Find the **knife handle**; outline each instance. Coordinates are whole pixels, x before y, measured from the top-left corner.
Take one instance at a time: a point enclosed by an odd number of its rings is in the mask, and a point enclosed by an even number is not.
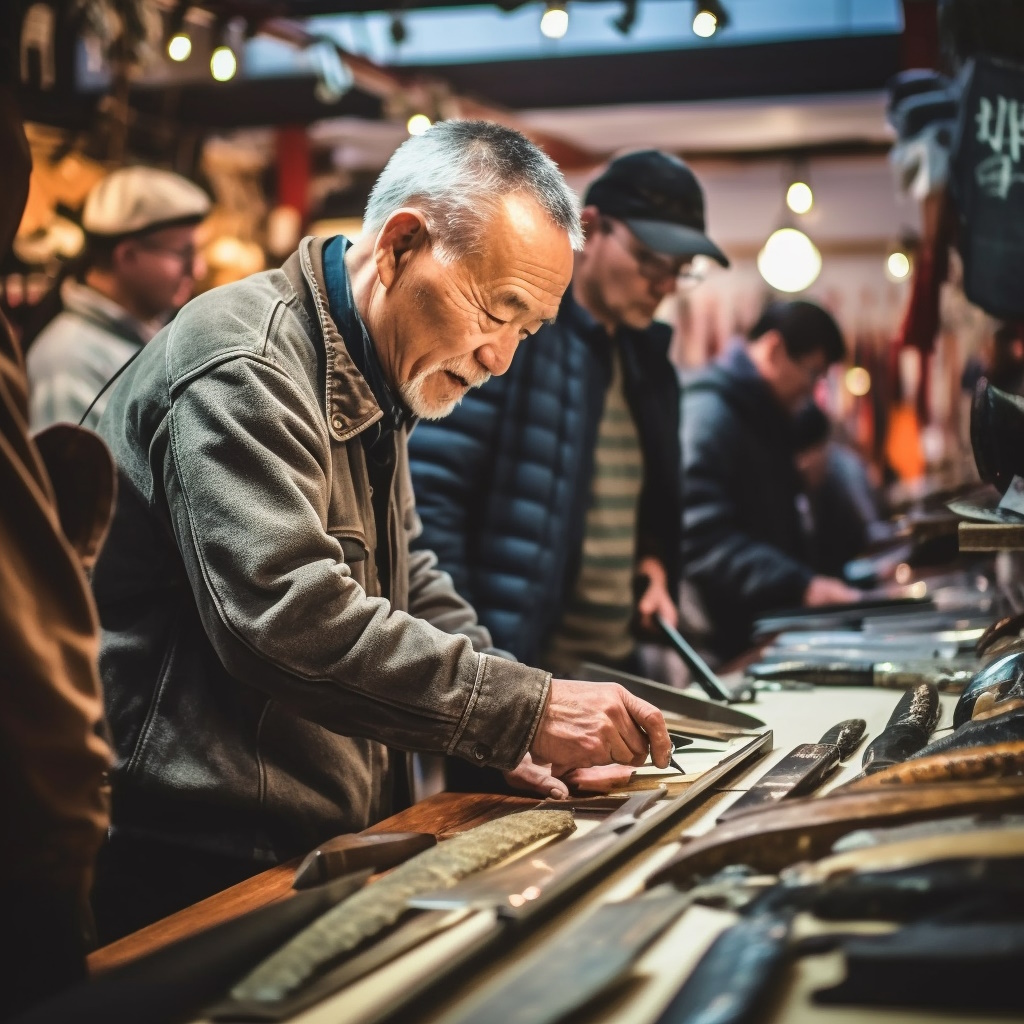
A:
[[[390,868],[435,845],[437,841],[433,834],[414,832],[394,832],[396,833],[345,834],[323,843],[308,855],[297,870],[292,884],[295,889],[309,888],[354,871],[369,868],[379,871]]]
[[[779,913],[762,913],[740,921],[718,936],[659,1018],[656,1024],[741,1024],[756,1018],[764,1008],[765,998],[778,979],[788,959],[788,941],[793,911],[785,910]]]

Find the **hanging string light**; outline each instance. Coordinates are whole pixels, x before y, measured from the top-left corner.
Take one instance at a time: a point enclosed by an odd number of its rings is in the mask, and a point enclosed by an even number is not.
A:
[[[787,190],[786,203],[790,210],[798,214],[805,214],[812,208],[814,200],[813,193],[809,185],[802,181],[794,181]]]
[[[702,38],[709,38],[715,34],[718,29],[726,27],[729,23],[729,16],[722,4],[716,0],[698,0],[692,26],[693,33]]]
[[[816,280],[821,270],[822,262],[820,252],[807,235],[795,228],[785,227],[772,233],[757,256],[757,266],[761,275],[770,286],[779,291],[790,293],[803,291]]]
[[[546,6],[540,21],[540,30],[545,37],[552,39],[560,39],[564,37],[568,29],[569,17],[566,3],[550,2]]]

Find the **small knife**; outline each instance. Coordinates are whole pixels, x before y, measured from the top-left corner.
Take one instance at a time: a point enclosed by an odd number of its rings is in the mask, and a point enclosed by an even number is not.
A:
[[[716,820],[720,823],[776,803],[787,798],[805,795],[818,787],[837,764],[850,756],[862,739],[867,725],[863,719],[848,719],[827,730],[818,743],[801,744],[792,750],[767,772]]]
[[[306,856],[296,872],[292,888],[297,889],[310,888],[354,871],[370,868],[378,871],[393,867],[420,852],[437,844],[436,836],[430,833],[408,832],[394,833],[344,834],[322,844]]]
[[[935,686],[930,683],[923,683],[904,693],[897,704],[884,730],[869,744],[864,753],[862,765],[865,776],[903,761],[924,747],[937,723],[940,712],[939,694]]]

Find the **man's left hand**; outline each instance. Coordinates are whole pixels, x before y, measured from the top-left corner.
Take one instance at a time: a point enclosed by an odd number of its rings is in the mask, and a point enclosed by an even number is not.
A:
[[[506,782],[511,788],[539,794],[547,798],[566,799],[570,793],[564,782],[552,775],[550,764],[535,763],[528,752],[515,769],[503,773]]]
[[[637,612],[641,626],[645,629],[656,630],[655,616],[660,616],[673,627],[678,626],[678,611],[676,603],[669,592],[667,584],[667,575],[663,566],[656,558],[648,557],[641,560],[638,566],[638,574],[647,579],[647,587],[637,606]]]
[[[503,773],[506,782],[514,789],[538,794],[546,798],[565,799],[570,795],[566,782],[552,775],[550,764],[537,764],[528,753],[515,770]],[[592,768],[577,769],[567,774],[566,779],[574,789],[587,793],[606,793],[616,786],[625,785],[633,774],[633,768],[628,766],[612,765]]]

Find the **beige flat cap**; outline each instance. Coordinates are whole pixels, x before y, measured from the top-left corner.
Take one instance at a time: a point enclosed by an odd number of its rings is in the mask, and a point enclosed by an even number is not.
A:
[[[201,188],[175,173],[143,166],[134,166],[116,170],[105,177],[90,190],[85,202],[82,217],[82,226],[89,234],[113,237],[154,230],[174,224],[200,221],[208,214],[211,204],[208,196]]]

